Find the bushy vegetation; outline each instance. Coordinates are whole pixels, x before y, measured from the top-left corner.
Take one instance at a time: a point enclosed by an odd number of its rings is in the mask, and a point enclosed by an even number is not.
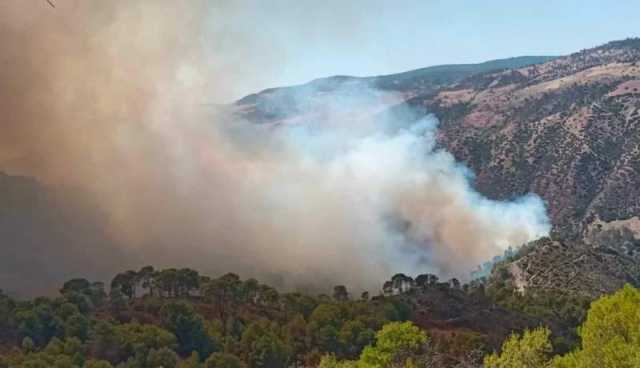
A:
[[[253,279],[243,280],[233,273],[217,278],[209,278],[189,269],[154,270],[151,266],[137,271],[128,271],[115,276],[107,293],[103,284],[80,279],[71,280],[64,284],[58,297],[16,301],[0,292],[0,368],[17,367],[164,368],[274,368],[297,367],[345,368],[424,367],[482,367],[495,368],[518,367],[637,367],[640,361],[640,292],[629,285],[613,295],[600,298],[589,306],[581,300],[533,291],[522,295],[507,284],[494,283],[486,290],[493,302],[540,317],[537,321],[554,320],[555,326],[513,332],[495,352],[487,355],[486,342],[481,334],[465,329],[449,333],[441,329],[425,330],[414,324],[417,295],[434,297],[440,293],[451,295],[461,302],[464,294],[476,302],[485,292],[480,284],[463,285],[437,282],[435,275],[423,275],[414,280],[412,289],[395,296],[378,295],[370,298],[367,292],[359,298],[353,299],[343,285],[336,286],[332,297],[280,292]],[[570,344],[559,338],[557,321],[564,321],[563,329],[576,324],[575,341]],[[399,274],[386,287],[395,294],[397,286],[405,287],[412,278]]]
[[[517,334],[512,335],[503,345],[500,354],[495,353],[485,357],[485,367],[490,368],[510,368],[514,367],[531,368],[628,368],[640,366],[640,290],[628,285],[611,296],[604,296],[592,303],[587,315],[586,321],[578,329],[581,340],[580,346],[574,350],[564,355],[551,356],[552,346],[550,339],[550,331],[546,328],[541,328],[531,331],[527,331],[521,336]]]
[[[377,331],[390,322],[408,320],[410,308],[397,299],[383,297],[351,299],[345,286],[336,286],[333,297],[304,295],[300,293],[282,293],[253,279],[243,280],[233,273],[217,278],[206,277],[191,269],[172,269],[156,270],[152,267],[145,267],[140,270],[123,272],[113,278],[108,293],[104,284],[81,279],[70,280],[61,287],[59,297],[18,301],[0,293],[0,345],[6,353],[0,360],[0,367],[147,367],[225,367],[270,368],[317,365],[326,353],[343,360],[357,358],[365,348],[373,342]]]

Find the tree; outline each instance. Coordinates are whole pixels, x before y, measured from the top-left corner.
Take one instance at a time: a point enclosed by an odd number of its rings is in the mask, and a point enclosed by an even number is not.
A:
[[[179,363],[178,367],[181,368],[200,368],[200,360],[197,352],[194,351],[188,358]]]
[[[353,320],[344,323],[339,333],[338,338],[341,348],[340,350],[345,357],[350,359],[357,358],[363,349],[374,341],[375,337],[375,332],[367,327],[361,322],[357,320]]]
[[[30,337],[26,336],[28,337],[23,338],[21,345],[23,350],[28,353],[33,351],[35,347],[35,345],[33,341]]]
[[[219,278],[212,280],[203,286],[201,292],[204,297],[216,306],[219,312],[219,319],[224,322],[234,309],[236,304],[240,301],[242,292],[241,288],[242,284],[238,275],[231,273],[229,273]]]
[[[154,273],[153,276],[159,295],[161,296],[165,295],[169,297],[176,296],[177,284],[177,271],[174,267],[169,269],[165,269]]]
[[[118,353],[118,361],[125,361],[129,360],[140,366],[145,366],[149,355],[152,350],[159,350],[165,348],[172,349],[176,347],[176,337],[170,332],[157,326],[151,325],[143,325],[135,323],[116,325],[115,330]]]
[[[90,288],[92,284],[88,280],[81,278],[77,278],[68,281],[64,283],[62,288],[60,289],[60,293],[64,295],[71,292],[75,292],[80,293],[84,292]]]
[[[176,278],[177,289],[175,293],[180,296],[187,296],[194,290],[198,290],[199,287],[200,277],[197,271],[188,268],[184,268],[177,271]]]
[[[245,368],[246,366],[238,357],[232,354],[224,353],[214,353],[204,362],[204,368]]]
[[[88,360],[85,365],[85,368],[113,368],[113,367],[110,363],[110,362],[102,360]]]
[[[563,368],[578,367],[627,368],[640,366],[640,313],[640,290],[626,284],[622,289],[610,296],[604,296],[593,302],[588,312],[586,320],[579,330],[579,334],[582,340],[582,348],[554,360],[554,366]]]
[[[141,283],[142,288],[147,289],[150,295],[154,296],[154,281],[153,277],[154,277],[155,270],[153,266],[146,266],[141,268],[138,272],[138,277]]]
[[[19,331],[22,337],[28,336],[32,339],[36,346],[43,347],[54,337],[63,335],[63,321],[54,313],[51,301],[45,298],[41,298],[31,303],[29,303],[18,308],[15,315],[19,327]]]
[[[0,288],[0,330],[8,331],[12,327],[15,318],[14,314],[16,305],[14,301],[3,293]]]
[[[248,302],[254,304],[257,300],[258,293],[260,285],[256,279],[251,278],[244,281],[241,286],[242,292],[243,301]]]
[[[339,361],[334,354],[331,354],[323,356],[317,368],[356,368],[359,366],[357,361]],[[360,367],[365,368],[362,364]]]
[[[64,325],[65,337],[75,337],[81,340],[81,341],[85,341],[88,337],[89,331],[89,322],[86,317],[78,313],[77,313],[70,316],[65,320]]]
[[[96,321],[96,322],[91,331],[90,336],[90,345],[92,348],[95,357],[112,362],[115,362],[118,358],[120,346],[118,337],[114,325],[107,321]]]
[[[279,299],[279,295],[276,289],[266,285],[260,285],[258,293],[258,301],[260,305],[267,307],[273,306],[277,304]]]
[[[417,288],[418,287],[424,289],[428,287],[429,283],[429,274],[421,274],[417,276],[415,280]]]
[[[278,335],[274,326],[265,321],[253,323],[247,327],[242,336],[240,343],[243,351],[243,355],[250,368],[283,368],[288,366],[290,350]]]
[[[324,303],[326,304],[321,304],[314,310],[309,319],[308,328],[308,334],[311,338],[313,344],[322,352],[331,352],[335,353],[339,351],[338,336],[342,323],[342,314],[340,308],[333,304]]]
[[[105,290],[105,286],[103,282],[93,282],[88,290],[89,296],[92,302],[94,307],[103,305],[107,297]]]
[[[340,301],[344,301],[348,300],[349,295],[348,294],[347,288],[343,285],[336,285],[338,286],[334,286],[333,296],[334,300]]]
[[[366,347],[362,353],[359,361],[367,367],[387,367],[393,363],[398,363],[403,367],[411,355],[419,353],[428,340],[426,333],[415,326],[410,322],[392,322],[385,325],[376,335],[376,341],[375,345]]]
[[[138,274],[134,271],[130,270],[123,273],[120,273],[115,276],[111,283],[111,289],[119,289],[123,294],[127,296],[129,300],[133,299],[136,294],[136,286],[138,282]]]
[[[166,305],[162,308],[161,313],[166,328],[170,331],[174,333],[178,341],[178,353],[186,355],[195,350],[202,357],[206,357],[214,351],[214,347],[206,332],[203,319],[200,315],[196,313],[190,305],[182,302],[174,302]]]
[[[457,290],[459,290],[461,287],[460,281],[456,278],[453,278],[448,281],[448,282],[451,288]]]
[[[285,326],[286,338],[286,342],[292,351],[292,356],[296,358],[300,362],[304,353],[306,352],[307,348],[307,344],[306,323],[303,316],[300,314],[298,314],[289,321]]]
[[[127,301],[123,293],[120,288],[111,288],[109,296],[109,306],[112,312],[117,315],[127,309]]]
[[[549,329],[543,327],[532,330],[526,330],[522,336],[516,333],[512,334],[503,344],[500,354],[494,353],[484,358],[484,364],[486,368],[509,368],[513,367],[532,368],[542,368],[548,366],[552,349],[549,339],[550,333]]]
[[[160,367],[165,368],[175,368],[178,361],[178,357],[174,351],[168,348],[164,347],[159,349],[151,349],[148,354],[146,366],[150,368]]]

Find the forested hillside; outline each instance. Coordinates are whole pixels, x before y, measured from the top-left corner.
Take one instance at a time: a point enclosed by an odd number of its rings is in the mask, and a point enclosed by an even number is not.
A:
[[[435,275],[420,275],[414,279],[402,274],[395,275],[384,287],[384,293],[351,295],[345,286],[336,285],[332,295],[311,295],[297,292],[282,293],[253,279],[242,280],[234,273],[211,279],[191,269],[155,269],[149,266],[136,271],[128,271],[115,275],[109,286],[84,279],[73,279],[63,284],[58,297],[15,300],[0,292],[0,367],[101,367],[171,368],[176,367],[237,367],[260,368],[299,367],[482,367],[516,367],[513,362],[527,362],[523,367],[546,367],[551,360],[556,367],[583,367],[603,359],[619,364],[637,359],[640,354],[637,348],[638,323],[635,311],[640,305],[640,292],[629,286],[612,297],[606,297],[593,303],[578,337],[575,328],[585,320],[589,302],[540,291],[521,296],[505,285],[495,285],[486,290],[482,283],[460,284],[456,279],[441,283]],[[609,349],[615,346],[626,353],[622,356]],[[526,331],[523,336],[511,335],[512,331]],[[617,368],[624,365],[603,365]]]

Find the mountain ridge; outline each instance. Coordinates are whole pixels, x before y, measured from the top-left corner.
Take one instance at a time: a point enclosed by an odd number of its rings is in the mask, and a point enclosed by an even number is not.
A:
[[[522,275],[531,279],[541,276],[559,278],[561,282],[542,282],[535,285],[561,285],[567,280],[569,288],[590,295],[613,291],[625,282],[637,283],[639,271],[624,259],[629,257],[636,262],[640,257],[636,249],[640,235],[640,227],[634,225],[640,221],[640,127],[640,38],[631,38],[608,43],[536,64],[508,69],[476,73],[444,85],[411,83],[387,107],[405,104],[436,115],[440,122],[437,142],[475,173],[474,186],[484,195],[492,199],[507,200],[531,192],[538,194],[546,201],[553,226],[552,239],[571,248],[586,260],[585,270],[592,270],[603,276],[591,278],[593,282],[580,284],[568,275],[530,269]],[[274,123],[290,120],[314,108],[314,99],[321,100],[332,93],[321,94],[302,93],[294,98],[295,86],[286,97],[295,101],[295,108],[284,111],[271,111],[272,107],[281,102],[278,89],[273,89],[262,95],[256,95],[254,106],[242,105],[241,115],[253,122]],[[525,256],[531,258],[526,263],[537,269],[544,266],[547,252],[533,252]],[[608,266],[620,268],[613,279],[607,275],[607,267],[598,264],[605,253],[614,257]]]

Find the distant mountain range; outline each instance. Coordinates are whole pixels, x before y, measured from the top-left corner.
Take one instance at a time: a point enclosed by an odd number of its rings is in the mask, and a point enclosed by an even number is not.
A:
[[[333,93],[340,91],[351,85],[363,86],[388,91],[402,92],[413,96],[429,94],[453,85],[472,75],[506,69],[523,67],[546,62],[557,58],[553,56],[522,56],[510,58],[495,60],[474,64],[457,64],[432,66],[395,74],[367,77],[339,76],[317,79],[302,85],[288,87],[270,88],[255,94],[251,94],[237,101],[236,106],[252,106],[256,109],[246,116],[258,122],[269,122],[277,119],[290,117],[290,111],[302,112],[306,109],[302,106],[322,94]],[[279,111],[285,106],[288,111]]]

